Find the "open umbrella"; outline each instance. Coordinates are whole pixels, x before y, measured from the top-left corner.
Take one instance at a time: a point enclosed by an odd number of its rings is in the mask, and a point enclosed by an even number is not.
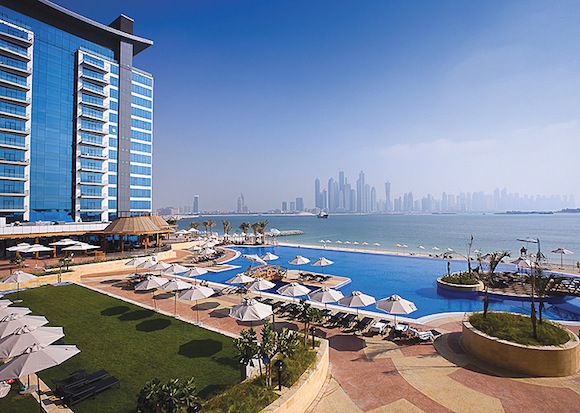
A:
[[[79,353],[80,351],[75,345],[50,345],[43,348],[37,345],[32,345],[22,354],[0,367],[0,380],[17,379],[60,364]],[[37,383],[39,395],[39,403],[42,410],[40,395],[39,379],[37,375]]]
[[[389,297],[384,298],[376,302],[376,308],[391,314],[395,314],[395,325],[396,323],[396,314],[408,314],[412,312],[417,310],[417,308],[413,302],[406,300],[395,294]]]
[[[34,253],[35,255],[35,267],[39,266],[38,265],[38,253],[41,252],[49,252],[53,251],[53,249],[40,244],[35,244],[31,245],[25,249],[20,250],[21,253]]]
[[[19,290],[20,292],[19,283],[24,282],[39,278],[31,274],[24,272],[20,270],[17,270],[3,280],[2,283],[17,283],[17,297],[19,297]]]
[[[171,264],[166,263],[161,261],[159,261],[148,267],[146,268],[150,271],[159,271],[161,272],[171,267]]]
[[[156,264],[158,262],[156,258],[155,257],[151,257],[140,263],[136,265],[136,268],[143,268],[148,269],[152,266]]]
[[[135,285],[135,291],[146,291],[153,290],[159,288],[170,281],[167,278],[155,276],[150,276],[146,279]]]
[[[68,246],[79,243],[79,241],[77,241],[67,238],[63,239],[62,239],[55,242],[49,243],[49,245],[54,246]]]
[[[173,291],[175,300],[174,305],[174,315],[177,316],[177,312],[176,308],[177,304],[177,292],[183,290],[187,289],[192,288],[192,284],[176,279],[174,279],[166,283],[159,288],[166,291]]]
[[[188,269],[188,268],[179,264],[173,263],[166,269],[162,271],[163,276],[164,275],[175,275],[184,273],[189,270]]]
[[[327,303],[336,302],[344,297],[343,293],[340,291],[332,289],[326,286],[324,286],[319,289],[315,291],[308,294],[309,299],[315,301],[325,304],[325,309]]]
[[[180,275],[183,277],[196,277],[207,273],[209,272],[205,269],[200,267],[191,267],[184,273]]]
[[[256,254],[246,254],[241,256],[244,258],[252,262],[262,265],[267,265],[267,263],[261,258]]]
[[[262,256],[261,259],[265,261],[271,261],[279,259],[279,256],[276,255],[270,252],[268,252]]]
[[[561,263],[560,268],[563,268],[563,255],[574,254],[573,251],[561,247],[551,251],[553,253],[560,254],[561,256]]]
[[[149,259],[150,258],[141,257],[137,257],[129,260],[123,265],[128,266],[132,266],[136,268],[137,269],[139,265],[140,265],[148,261]]]
[[[16,245],[11,247],[6,248],[7,251],[14,252],[20,252],[24,250],[25,250],[31,246],[29,243],[20,243]]]
[[[274,283],[269,281],[262,278],[255,278],[253,282],[248,286],[248,290],[255,292],[257,291],[260,292],[260,297],[261,295],[261,291],[267,290],[275,287],[277,285]]]
[[[7,307],[0,310],[0,322],[4,322],[13,320],[21,317],[31,313],[31,311],[29,308],[21,307]]]
[[[226,283],[231,284],[245,284],[253,282],[256,279],[254,278],[246,275],[242,273],[238,274],[232,278],[226,281]]]
[[[63,251],[87,251],[93,249],[97,249],[101,247],[82,242],[78,242],[74,244],[67,247],[63,248]]]
[[[213,295],[216,292],[211,288],[199,285],[193,285],[192,287],[180,293],[179,294],[179,299],[192,301],[195,300],[196,304],[196,314],[197,322],[199,325],[199,310],[197,300],[207,298]]]
[[[290,283],[285,285],[277,290],[278,294],[280,294],[285,296],[296,297],[307,295],[311,290],[307,287],[299,283],[295,282]]]
[[[365,307],[372,304],[376,302],[375,298],[369,295],[368,295],[356,290],[351,292],[351,294],[340,299],[338,302],[341,305],[351,307],[356,307],[357,315],[358,319],[358,307]]]
[[[272,315],[273,314],[272,307],[269,305],[261,303],[254,299],[246,299],[242,303],[231,308],[230,311],[229,316],[239,321],[246,322],[260,321]]]
[[[0,299],[0,309],[3,309],[9,307],[12,303],[12,301],[7,299]]]
[[[15,319],[3,322],[0,323],[0,339],[10,335],[19,330],[24,328],[30,331],[38,327],[48,324],[48,320],[43,316],[36,316],[26,315]]]
[[[311,260],[300,255],[297,255],[297,256],[288,262],[291,264],[296,265],[299,267],[300,267],[300,265],[308,264],[310,261]]]
[[[325,258],[326,257],[322,257],[318,259],[311,264],[313,266],[320,266],[322,269],[323,274],[324,272],[324,267],[330,265],[334,264],[334,262]]]
[[[40,327],[33,330],[22,329],[0,340],[0,359],[4,360],[15,357],[25,352],[29,348],[35,344],[41,347],[45,347],[64,337],[63,327]]]

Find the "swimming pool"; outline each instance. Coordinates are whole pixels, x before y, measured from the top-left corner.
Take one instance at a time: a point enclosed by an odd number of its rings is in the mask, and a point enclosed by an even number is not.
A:
[[[339,289],[346,295],[355,290],[359,290],[378,299],[396,294],[415,303],[418,309],[408,316],[414,319],[429,315],[450,312],[464,312],[481,311],[483,307],[483,295],[476,293],[458,293],[437,289],[436,278],[447,273],[447,261],[427,258],[317,249],[305,247],[267,246],[263,247],[233,247],[242,254],[255,254],[262,255],[269,251],[281,257],[271,264],[311,272],[321,272],[320,267],[314,267],[309,264],[298,267],[287,262],[297,255],[302,255],[313,261],[323,256],[335,262],[332,266],[325,267],[324,272],[349,278],[353,281]],[[559,320],[580,321],[580,299],[555,297],[547,300],[544,311],[544,317]],[[490,295],[490,310],[507,311],[529,314],[531,303],[527,300],[506,299],[502,297]],[[243,268],[216,273],[208,273],[207,277],[210,281],[223,282],[250,266],[250,262],[240,256],[229,263]],[[465,261],[455,261],[451,263],[451,271],[467,270]],[[364,309],[378,311],[373,304]],[[514,267],[510,265],[504,268],[512,271]]]

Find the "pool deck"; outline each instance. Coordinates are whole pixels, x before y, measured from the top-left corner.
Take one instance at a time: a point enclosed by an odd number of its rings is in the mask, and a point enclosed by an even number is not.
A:
[[[491,367],[465,353],[460,342],[462,315],[452,314],[424,317],[422,325],[414,324],[422,329],[435,329],[442,333],[433,344],[384,339],[380,336],[367,337],[336,329],[319,328],[318,334],[330,341],[330,374],[322,391],[307,412],[316,413],[369,412],[373,413],[394,412],[501,412],[518,413],[572,411],[580,404],[580,374],[563,378],[538,378],[522,377]],[[177,301],[177,314],[183,321],[196,322],[198,313],[202,327],[233,336],[249,326],[238,323],[228,316],[229,308],[241,302],[240,295],[231,294],[200,300],[198,306],[188,302]],[[137,293],[126,288],[125,275],[103,274],[83,278],[81,284],[104,293],[151,308],[170,315],[174,313],[174,300],[171,294],[157,294],[155,301],[151,293]],[[277,328],[284,326],[295,330],[302,328],[301,324],[284,318],[276,317]],[[579,323],[574,325],[573,331],[578,332]]]

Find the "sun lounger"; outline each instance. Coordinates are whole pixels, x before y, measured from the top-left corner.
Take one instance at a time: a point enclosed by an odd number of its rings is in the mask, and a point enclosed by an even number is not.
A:
[[[68,384],[61,387],[57,390],[57,394],[65,395],[69,394],[73,394],[77,392],[81,388],[92,384],[109,376],[109,372],[105,370],[101,370],[81,378],[80,379]]]
[[[345,312],[338,312],[331,316],[328,323],[336,325],[341,323],[343,318],[347,315],[346,314]]]
[[[67,378],[59,380],[52,380],[55,385],[57,389],[61,387],[75,382],[86,377],[86,371],[82,369],[74,371]]]
[[[116,385],[120,384],[119,380],[113,376],[111,376],[84,387],[80,388],[74,393],[65,396],[64,401],[67,406],[71,406],[96,395]]]
[[[365,317],[361,320],[357,322],[359,323],[356,324],[356,329],[360,331],[366,330],[373,322],[375,320],[371,317]]]
[[[389,327],[390,323],[388,320],[381,320],[377,322],[376,322],[369,328],[369,332],[373,333],[384,334],[385,334],[388,327]]]
[[[414,328],[410,327],[409,327],[408,331],[414,337],[419,338],[419,340],[424,341],[434,341],[434,337],[432,332],[430,331],[420,331]]]

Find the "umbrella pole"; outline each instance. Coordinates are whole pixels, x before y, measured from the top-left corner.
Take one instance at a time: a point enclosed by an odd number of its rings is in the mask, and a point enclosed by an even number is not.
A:
[[[177,304],[177,291],[175,292],[174,301],[174,315],[177,316],[177,312],[176,308]]]
[[[39,402],[39,409],[40,413],[44,413],[43,412],[41,397],[41,392],[40,388],[39,379],[38,373],[36,374],[37,378],[37,391]]]
[[[199,322],[199,313],[198,300],[196,300],[196,312],[197,324],[201,324]]]

